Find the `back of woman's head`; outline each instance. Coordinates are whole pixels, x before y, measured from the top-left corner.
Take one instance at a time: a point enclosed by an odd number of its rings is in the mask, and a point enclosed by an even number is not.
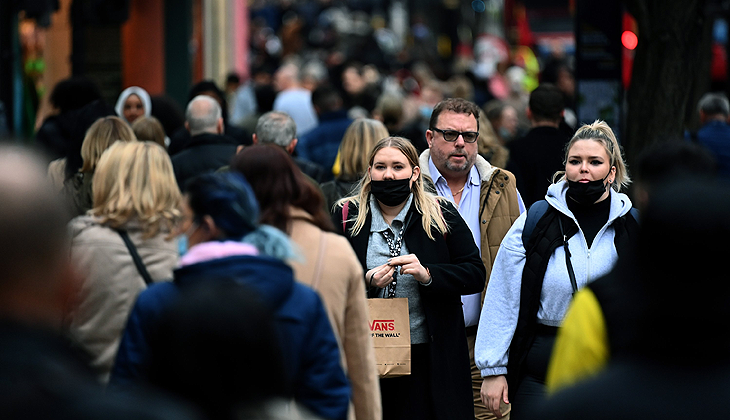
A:
[[[75,176],[83,166],[84,160],[81,152],[84,140],[90,127],[96,122],[109,116],[116,116],[114,108],[105,103],[103,99],[98,99],[73,112],[74,126],[71,133],[66,154],[66,159],[65,178],[69,179]]]
[[[377,113],[380,117],[380,119],[389,132],[394,132],[399,129],[403,118],[403,99],[400,95],[385,93],[378,98],[375,109],[374,114]]]
[[[114,228],[123,228],[129,220],[136,219],[141,223],[145,236],[152,237],[164,229],[171,234],[181,217],[181,195],[175,179],[171,162],[167,152],[159,145],[149,142],[124,142],[118,141],[106,150],[100,158],[93,180],[93,203],[92,214],[101,218],[102,222]]]
[[[372,119],[357,119],[349,126],[344,135],[340,147],[341,173],[340,178],[353,180],[358,179],[366,172],[369,165],[368,157],[373,148],[378,141],[389,136],[387,128],[379,121]]]
[[[507,148],[501,145],[487,116],[482,111],[479,118],[479,136],[477,141],[478,149],[478,153],[487,159],[491,165],[502,168],[506,166],[509,156],[509,152]]]
[[[281,147],[274,145],[254,145],[246,148],[233,158],[231,165],[231,169],[244,175],[252,187],[261,207],[261,223],[268,224],[286,232],[291,218],[290,211],[290,206],[302,208],[313,217],[314,222],[320,229],[332,231],[333,227],[328,215],[324,210],[324,198],[321,192],[307,179],[288,154]]]
[[[137,138],[129,125],[124,122],[119,118],[114,116],[109,116],[98,119],[87,131],[81,147],[81,156],[84,162],[79,172],[89,173],[93,173],[99,161],[101,156],[116,140],[127,141],[127,142],[137,140]]]
[[[204,174],[194,178],[186,184],[186,195],[195,221],[200,223],[206,215],[211,217],[215,223],[216,227],[223,232],[224,237],[217,239],[240,240],[248,234],[256,230],[259,216],[259,207],[254,192],[244,176],[239,173],[231,172],[227,173]]]
[[[138,140],[147,141],[152,141],[165,148],[165,132],[163,126],[157,118],[151,116],[147,117],[143,117],[137,118],[131,125],[133,132]]]

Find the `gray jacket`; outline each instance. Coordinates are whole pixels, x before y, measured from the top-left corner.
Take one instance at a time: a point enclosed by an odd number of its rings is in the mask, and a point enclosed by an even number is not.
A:
[[[498,251],[487,290],[479,325],[475,348],[475,361],[483,376],[506,374],[509,348],[518,321],[522,274],[526,258],[522,237],[522,232],[527,215],[527,211],[520,216],[506,235]],[[618,257],[614,243],[614,233],[613,222],[630,211],[632,206],[630,199],[624,194],[610,189],[611,204],[608,221],[597,234],[589,250],[582,230],[568,240],[578,288],[582,287],[611,270]],[[538,323],[551,326],[560,326],[571,300],[572,290],[566,267],[564,249],[559,246],[550,257],[544,279],[538,313]],[[549,204],[578,223],[566,203],[567,182],[562,181],[549,187],[546,198]]]

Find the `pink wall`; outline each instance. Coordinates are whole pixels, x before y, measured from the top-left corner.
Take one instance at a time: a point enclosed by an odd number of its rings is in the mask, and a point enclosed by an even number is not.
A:
[[[248,60],[249,30],[249,20],[248,9],[246,0],[232,0],[233,14],[233,30],[234,34],[233,39],[233,68],[245,79],[249,77]]]

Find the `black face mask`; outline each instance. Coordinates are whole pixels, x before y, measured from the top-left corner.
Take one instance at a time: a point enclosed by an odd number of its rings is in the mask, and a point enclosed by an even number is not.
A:
[[[607,191],[608,185],[604,183],[610,174],[610,171],[605,178],[601,180],[590,181],[586,183],[582,183],[568,180],[568,189],[566,193],[567,197],[582,205],[588,205],[593,204]]]
[[[378,201],[387,206],[394,207],[406,201],[411,192],[410,183],[410,178],[404,178],[406,179],[392,180],[383,180],[379,181],[371,180],[371,192]]]

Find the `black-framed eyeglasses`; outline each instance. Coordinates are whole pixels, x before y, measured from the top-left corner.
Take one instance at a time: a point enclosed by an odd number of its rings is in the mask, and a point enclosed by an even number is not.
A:
[[[442,134],[445,141],[450,142],[454,142],[461,135],[465,143],[473,143],[477,141],[479,134],[478,132],[468,131],[462,132],[454,130],[442,130],[435,127],[430,128]]]

